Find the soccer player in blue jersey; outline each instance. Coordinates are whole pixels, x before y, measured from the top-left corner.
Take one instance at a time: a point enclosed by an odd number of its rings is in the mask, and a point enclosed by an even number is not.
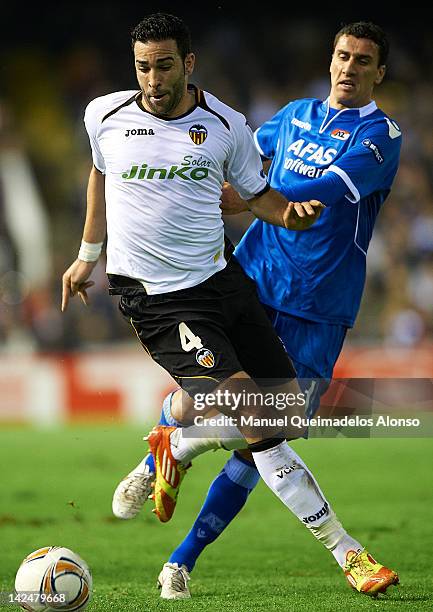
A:
[[[359,308],[365,281],[366,254],[377,215],[391,188],[398,166],[401,143],[401,133],[398,125],[377,107],[373,99],[373,89],[383,81],[389,44],[382,29],[371,23],[359,22],[346,25],[336,34],[330,68],[331,86],[329,97],[324,101],[316,99],[301,99],[289,103],[255,132],[256,145],[264,160],[271,160],[268,175],[270,185],[281,192],[288,200],[299,201],[317,199],[327,205],[320,218],[310,229],[299,232],[286,230],[259,220],[253,222],[235,250],[235,256],[249,276],[256,281],[258,293],[295,367],[300,382],[307,381],[309,394],[308,417],[318,410],[321,395],[326,391],[348,329],[353,326]],[[176,599],[190,597],[187,581],[198,557],[206,546],[217,538],[243,506],[260,477],[250,457],[236,450],[211,485],[204,504],[190,532],[165,565],[159,577],[163,597]],[[131,518],[136,515],[150,492],[155,470],[150,454],[118,486],[113,499],[113,510],[120,518]],[[357,542],[352,553],[343,558],[332,552],[354,589],[371,595],[373,583],[388,569],[382,567]],[[160,424],[180,425],[180,393],[173,393],[165,400]],[[246,204],[228,184],[224,190],[223,203],[226,212],[235,213],[247,209]]]

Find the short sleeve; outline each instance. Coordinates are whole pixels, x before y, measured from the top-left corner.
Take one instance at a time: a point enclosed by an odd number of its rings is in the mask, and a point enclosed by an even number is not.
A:
[[[255,143],[260,155],[269,159],[272,159],[275,155],[277,148],[280,131],[280,127],[283,119],[287,113],[288,109],[292,103],[290,103],[278,111],[270,120],[266,122],[255,131],[254,136]]]
[[[261,159],[259,153],[255,147],[252,130],[243,117],[243,125],[239,122],[232,124],[233,137],[232,150],[226,165],[226,178],[240,194],[242,198],[247,200],[252,198],[261,193],[267,186],[267,180],[263,168]]]
[[[84,119],[85,128],[88,134],[92,154],[93,164],[101,173],[105,174],[105,162],[99,146],[98,137],[98,133],[100,125],[100,119],[98,110],[97,99],[89,103],[85,110]]]
[[[402,139],[401,132],[396,123],[387,118],[383,118],[360,131],[352,147],[333,164],[329,167],[328,172],[335,172],[345,183],[350,193],[346,196],[349,201],[356,202],[376,191],[385,191],[390,189],[398,167]]]

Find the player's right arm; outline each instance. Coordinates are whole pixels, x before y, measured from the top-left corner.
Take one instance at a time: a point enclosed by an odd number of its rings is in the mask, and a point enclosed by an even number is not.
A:
[[[106,231],[105,198],[105,178],[103,174],[93,166],[90,173],[87,191],[87,206],[86,217],[82,240],[82,244],[93,245],[98,249],[97,245],[101,245],[105,239]],[[91,261],[86,261],[93,256],[89,257],[85,250],[80,249],[80,254],[63,275],[62,282],[62,303],[61,308],[62,312],[66,310],[70,298],[78,294],[84,303],[87,305],[88,301],[87,289],[95,283],[88,280],[97,262],[98,258]]]
[[[226,182],[232,184],[241,199],[246,201],[247,208],[258,218],[271,224],[291,229],[300,230],[309,228],[319,217],[324,206],[319,200],[311,198],[293,199],[285,198],[268,184],[259,153],[254,143],[253,133],[247,123],[244,116],[238,113],[234,115],[231,127],[232,139],[232,148],[225,167],[225,176]],[[230,186],[224,185],[222,197],[222,208],[224,214],[224,205],[229,200],[225,197],[224,190]]]
[[[250,210],[257,218],[275,225],[283,226],[287,229],[298,230],[308,229],[319,217],[324,206],[320,201],[312,199],[304,202],[289,202],[276,191],[274,189],[270,189],[263,194],[247,201],[241,198],[238,192],[227,182],[223,185],[221,201],[222,214],[231,215]]]
[[[310,228],[320,216],[324,206],[319,200],[312,200],[300,202],[287,201],[280,193],[270,188],[262,194],[251,199],[247,203],[248,208],[255,216],[263,221],[292,230],[304,230]]]

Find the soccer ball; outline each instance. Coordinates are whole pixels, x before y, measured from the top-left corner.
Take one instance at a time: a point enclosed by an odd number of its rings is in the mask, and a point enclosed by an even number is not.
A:
[[[32,612],[59,610],[72,612],[84,609],[87,605],[90,599],[92,591],[92,578],[90,570],[85,561],[68,548],[54,546],[39,549],[29,554],[22,562],[17,572],[15,580],[16,602],[25,610]]]

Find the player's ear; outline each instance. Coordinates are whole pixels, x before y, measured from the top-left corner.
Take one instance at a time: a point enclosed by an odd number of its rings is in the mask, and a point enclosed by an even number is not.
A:
[[[193,53],[189,53],[186,57],[184,62],[185,72],[186,75],[191,75],[194,69],[195,61],[195,56]]]
[[[332,64],[334,59],[335,47],[334,48],[330,56],[329,63],[329,71],[331,74],[332,68]]]
[[[382,81],[385,75],[386,71],[386,67],[385,65],[381,65],[380,67],[379,65],[377,76],[374,82],[376,84],[374,85],[379,85]]]

